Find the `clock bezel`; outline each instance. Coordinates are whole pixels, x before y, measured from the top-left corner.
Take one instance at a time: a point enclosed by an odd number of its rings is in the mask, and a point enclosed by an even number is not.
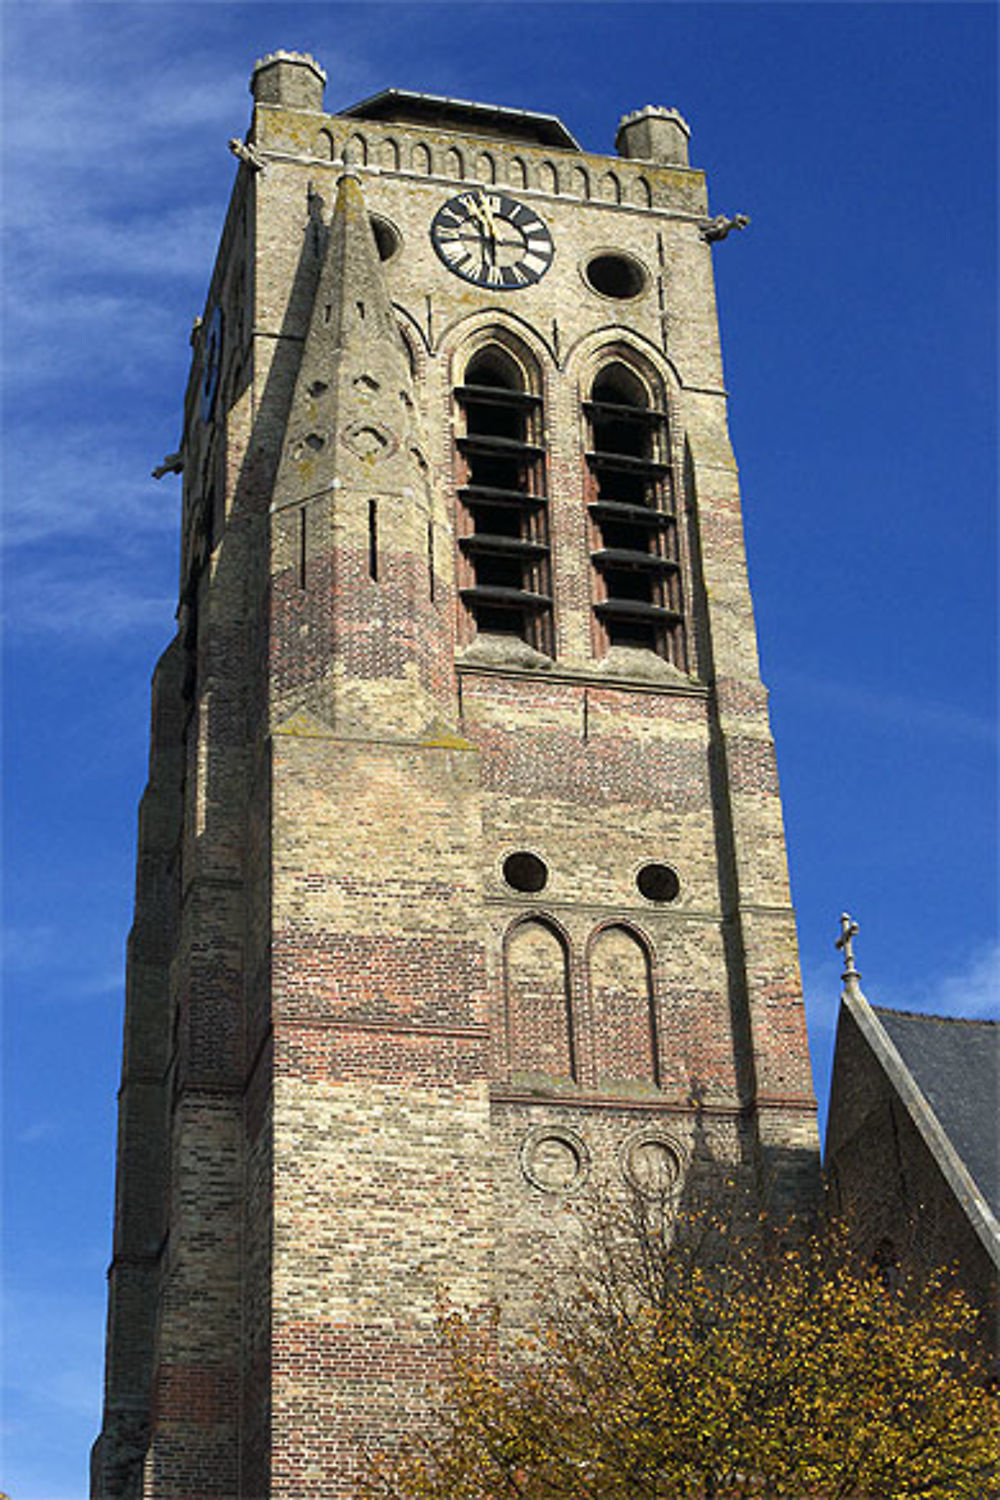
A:
[[[556,252],[553,236],[547,224],[535,210],[503,190],[478,187],[453,195],[440,205],[431,222],[429,236],[436,255],[446,269],[468,283],[488,291],[523,291],[537,285],[552,266]],[[509,266],[498,267],[500,280],[490,279],[485,260],[481,258],[475,270],[451,259],[443,246],[442,232],[455,226],[444,223],[444,216],[451,216],[456,224],[477,222],[470,200],[477,198],[481,204],[485,198],[490,213],[513,226],[525,237],[525,252]],[[531,223],[527,225],[518,222],[518,215],[525,215]],[[504,279],[505,273],[517,271],[520,276]],[[542,264],[537,268],[528,262],[541,258]]]

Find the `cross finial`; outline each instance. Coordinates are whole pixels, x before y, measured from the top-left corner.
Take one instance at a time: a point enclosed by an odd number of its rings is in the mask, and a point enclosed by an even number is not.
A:
[[[845,982],[859,979],[860,975],[855,965],[853,946],[853,939],[859,931],[858,923],[851,918],[849,914],[843,912],[840,919],[841,936],[836,940],[835,946],[843,951],[845,967],[842,977]]]

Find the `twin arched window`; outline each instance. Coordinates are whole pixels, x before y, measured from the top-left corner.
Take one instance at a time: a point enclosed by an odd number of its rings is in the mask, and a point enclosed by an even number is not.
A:
[[[475,632],[516,636],[550,656],[554,649],[544,418],[538,371],[499,342],[489,342],[471,357],[455,394],[464,419],[457,443],[460,458],[459,501],[460,594]],[[648,649],[687,671],[680,551],[666,409],[662,389],[649,384],[626,362],[613,358],[600,366],[582,408],[586,426],[586,501],[588,513],[596,655],[618,646]]]
[[[513,1078],[583,1083],[611,1092],[632,1084],[661,1085],[661,1074],[651,952],[633,928],[615,922],[597,930],[588,946],[585,969],[590,1003],[578,1017],[566,938],[544,917],[534,917],[517,922],[506,936],[504,960],[504,980],[508,1061]]]

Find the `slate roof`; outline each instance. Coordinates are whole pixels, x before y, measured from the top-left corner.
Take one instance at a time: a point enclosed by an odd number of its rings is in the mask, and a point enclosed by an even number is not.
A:
[[[995,1215],[1000,1219],[1000,1021],[951,1018],[871,1007],[975,1183]]]

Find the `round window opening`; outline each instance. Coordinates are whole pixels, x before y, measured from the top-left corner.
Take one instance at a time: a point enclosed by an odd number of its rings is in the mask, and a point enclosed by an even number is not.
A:
[[[591,258],[586,267],[586,278],[592,288],[603,296],[619,300],[627,300],[638,296],[646,287],[646,273],[638,261],[624,254],[602,253]]]
[[[679,878],[672,868],[664,864],[650,863],[642,867],[637,874],[636,883],[640,894],[648,900],[660,903],[671,902],[678,896],[680,887]]]
[[[503,876],[508,885],[519,891],[529,893],[537,893],[545,887],[548,877],[547,865],[538,856],[526,851],[519,851],[508,856],[503,862]]]
[[[398,230],[388,220],[376,215],[370,215],[370,221],[371,227],[380,261],[386,262],[391,259],[401,247],[401,237]]]

